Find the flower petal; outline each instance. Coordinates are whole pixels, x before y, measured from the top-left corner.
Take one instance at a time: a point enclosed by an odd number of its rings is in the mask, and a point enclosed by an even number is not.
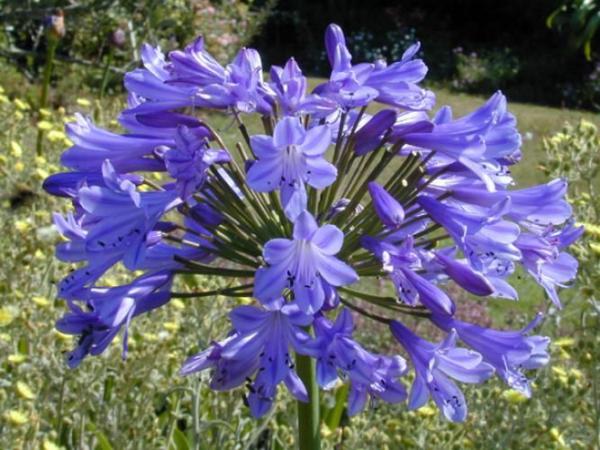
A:
[[[318,247],[325,255],[334,255],[339,252],[343,244],[344,235],[342,231],[334,225],[326,224],[318,229],[314,234],[312,238],[312,243]]]
[[[274,132],[273,142],[276,147],[286,147],[292,145],[300,144],[304,138],[306,131],[302,126],[298,118],[294,117],[285,117],[277,123]]]
[[[246,177],[248,185],[253,189],[259,192],[269,192],[279,188],[282,174],[283,172],[283,166],[279,158],[264,158],[254,162],[248,171]]]
[[[293,235],[294,239],[299,240],[303,239],[308,240],[312,239],[313,235],[318,229],[317,223],[312,215],[307,211],[303,211],[296,219],[294,225]]]
[[[335,180],[337,176],[337,168],[323,158],[319,157],[314,158],[307,158],[305,162],[307,171],[306,177],[306,181],[309,185],[318,189],[322,189],[332,184]]]
[[[305,155],[313,157],[322,155],[325,153],[331,142],[331,133],[330,128],[326,125],[320,125],[322,126],[317,126],[307,131],[303,141],[299,146],[299,148]]]
[[[353,268],[335,257],[324,254],[319,254],[316,258],[317,269],[320,275],[330,284],[334,286],[342,286],[351,284],[358,281],[359,277]]]

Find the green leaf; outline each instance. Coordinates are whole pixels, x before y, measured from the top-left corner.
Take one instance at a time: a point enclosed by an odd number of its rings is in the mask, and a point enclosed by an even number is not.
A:
[[[99,450],[113,450],[113,448],[110,442],[105,434],[101,431],[100,430],[96,430],[95,432],[95,436],[97,440],[97,444],[96,449]]]
[[[172,436],[172,443],[176,450],[191,450],[190,444],[185,434],[178,428],[174,428]]]
[[[346,383],[336,390],[336,401],[334,406],[327,416],[325,420],[326,424],[330,430],[334,430],[338,428],[340,424],[343,412],[345,408],[348,396],[349,388],[349,383]]]

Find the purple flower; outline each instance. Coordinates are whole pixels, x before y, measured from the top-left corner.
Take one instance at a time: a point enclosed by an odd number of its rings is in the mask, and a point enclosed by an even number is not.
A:
[[[491,365],[483,361],[482,355],[470,350],[456,347],[456,332],[452,329],[442,343],[436,345],[419,337],[399,322],[393,321],[390,326],[393,335],[407,351],[413,363],[416,375],[410,393],[408,405],[409,409],[418,409],[426,403],[430,395],[448,421],[463,422],[467,414],[467,405],[463,393],[450,378],[466,383],[481,383],[493,375],[494,369]]]
[[[531,393],[529,381],[522,373],[522,369],[535,369],[545,366],[549,360],[547,349],[550,342],[549,338],[541,336],[525,336],[529,331],[538,325],[541,319],[540,314],[526,327],[520,331],[502,331],[484,327],[460,321],[450,316],[433,314],[432,320],[440,328],[448,332],[454,329],[462,341],[482,355],[484,360],[493,366],[499,376],[512,388],[529,397]]]
[[[126,74],[124,78],[124,86],[130,94],[130,99],[135,102],[130,105],[129,112],[133,112],[146,114],[160,112],[178,108],[197,105],[202,102],[197,96],[197,86],[172,83],[173,77],[169,65],[160,49],[144,44],[141,51],[141,57],[144,68],[136,69]]]
[[[518,190],[491,192],[464,184],[452,186],[452,198],[473,205],[489,208],[505,199],[510,197],[510,206],[506,216],[525,226],[534,227],[544,227],[550,225],[558,225],[564,223],[572,214],[572,209],[565,198],[567,187],[566,180],[557,179],[548,183]]]
[[[521,331],[501,331],[463,322],[453,316],[457,307],[443,285],[450,284],[474,295],[519,298],[509,281],[519,262],[560,308],[557,289],[574,280],[578,262],[565,251],[581,234],[566,200],[567,184],[563,179],[523,189],[514,189],[509,167],[521,158],[521,137],[500,91],[472,113],[454,120],[450,107],[443,107],[430,117],[435,95],[419,86],[428,69],[418,57],[419,43],[408,48],[399,61],[354,63],[341,28],[332,23],[326,30],[325,47],[332,70],[329,79],[307,94],[307,79],[294,59],[272,69],[266,82],[259,52],[243,47],[229,64],[222,64],[209,54],[201,37],[166,59],[160,49],[145,44],[141,50],[142,67],[126,74],[127,108],[117,117],[125,133],[104,130],[82,115],[66,127],[73,144],[60,159],[72,172],[52,175],[42,185],[49,193],[68,199],[73,212],[54,216],[55,226],[64,238],[56,247],[57,259],[78,266],[58,283],[58,296],[66,301],[68,310],[56,328],[80,338],[67,363],[75,368],[87,354],[99,355],[124,328],[123,357],[127,351],[127,333],[132,317],[162,306],[172,297],[207,296],[213,292],[171,292],[174,274],[187,273],[231,279],[232,283],[219,282],[233,297],[253,295],[258,306],[238,306],[230,312],[232,327],[227,336],[185,361],[181,375],[209,369],[212,389],[225,390],[247,385],[246,403],[254,417],[263,417],[271,408],[282,381],[297,400],[309,402],[307,389],[296,372],[294,353],[314,359],[318,384],[325,390],[347,381],[349,416],[363,410],[369,401],[401,402],[408,396],[400,378],[408,371],[405,359],[369,351],[353,338],[353,311],[390,326],[392,335],[406,348],[416,374],[408,400],[410,410],[424,405],[431,396],[447,420],[464,421],[468,410],[456,381],[480,384],[495,372],[512,387],[530,395],[530,386],[523,372],[548,363],[548,338],[527,335],[540,318]],[[234,163],[224,142],[205,121],[212,109],[233,117],[254,158],[248,161],[243,148],[237,148],[241,160]],[[403,314],[428,318],[448,336],[440,343],[426,341],[396,320]],[[388,278],[396,289],[394,300],[380,293],[346,289],[360,278]],[[98,281],[120,263],[127,270],[145,272],[123,286],[105,287]],[[405,159],[399,173],[389,178],[388,160]],[[266,135],[251,135],[261,118]],[[325,156],[332,144],[336,146],[333,165]],[[389,106],[371,114],[373,101]],[[457,337],[469,348],[456,348]]]
[[[305,183],[320,190],[333,183],[337,175],[337,169],[323,157],[331,141],[331,136],[327,126],[318,126],[306,131],[297,118],[291,117],[286,117],[276,124],[273,137],[265,135],[256,135],[251,137],[252,149],[258,158],[249,169],[247,175],[247,181],[250,187],[260,192],[269,192],[277,189],[281,190],[282,203],[288,217],[293,220],[306,208],[307,200]]]
[[[91,171],[93,172],[67,172],[54,174],[45,179],[42,186],[45,191],[52,195],[61,197],[76,198],[78,190],[85,185],[95,185],[104,186],[104,179],[101,172]],[[143,183],[143,177],[133,174],[121,174],[122,179],[127,180],[136,185]]]
[[[478,272],[466,263],[449,256],[443,250],[434,252],[436,260],[442,266],[442,270],[454,281],[461,287],[475,295],[482,296],[491,295],[494,291],[494,286],[482,273]]]
[[[351,313],[347,309],[343,309],[339,314],[334,323],[329,322],[325,317],[321,316],[315,319],[314,325],[318,345],[317,370],[316,374],[319,385],[325,389],[331,389],[339,381],[338,372],[350,381],[350,392],[348,402],[348,414],[352,416],[363,410],[367,400],[368,396],[379,398],[390,403],[397,403],[403,401],[406,397],[406,392],[402,384],[396,380],[406,373],[406,362],[399,356],[392,357],[370,353],[351,338],[354,327]]]
[[[502,219],[502,216],[510,209],[510,199],[504,199],[485,211],[470,211],[456,206],[443,203],[430,196],[422,195],[416,200],[434,221],[444,228],[463,252],[474,269],[482,271],[496,260],[503,263],[518,261],[521,257],[521,251],[514,245],[520,233],[519,225]]]
[[[450,297],[432,282],[416,272],[422,270],[422,262],[420,256],[414,247],[413,237],[405,239],[400,245],[395,245],[385,241],[381,241],[371,237],[365,236],[361,241],[363,246],[374,254],[382,263],[384,271],[388,273],[395,286],[398,297],[408,305],[414,306],[419,302],[432,311],[444,312],[453,315],[456,306]]]
[[[95,126],[90,119],[77,114],[75,122],[66,125],[66,130],[69,137],[75,144],[65,151],[61,158],[61,163],[65,166],[80,171],[98,171],[107,158],[111,162],[114,168],[120,172],[141,171],[164,171],[164,163],[156,157],[154,152],[161,147],[173,144],[173,137],[168,135],[160,136],[120,135],[107,131]]]
[[[576,240],[581,235],[583,228],[569,226],[557,231],[549,230],[540,235],[529,233],[521,233],[515,244],[521,252],[523,257],[521,262],[530,275],[544,288],[548,296],[557,308],[562,308],[556,287],[560,286],[564,287],[577,276],[578,261],[568,253],[559,251]]]
[[[284,115],[293,115],[300,112],[305,113],[321,115],[334,111],[337,105],[329,99],[322,98],[317,95],[306,95],[307,85],[307,81],[294,58],[290,58],[283,68],[276,66],[271,67],[270,73],[271,77],[271,81],[270,85],[276,96],[280,107]]]
[[[102,165],[102,171],[106,187],[96,186],[82,187],[78,193],[78,200],[90,223],[85,239],[85,248],[92,259],[96,255],[108,252],[121,252],[125,266],[134,270],[143,259],[146,247],[145,243],[147,233],[152,230],[161,217],[180,202],[175,191],[138,192],[132,183],[119,177],[108,160]]]
[[[294,297],[301,310],[307,313],[314,313],[320,310],[324,303],[326,286],[341,286],[351,284],[358,280],[358,276],[352,268],[333,256],[340,251],[343,243],[343,233],[334,225],[326,225],[319,227],[310,213],[304,211],[296,219],[293,232],[293,239],[276,238],[265,243],[263,257],[270,266],[257,269],[255,279],[254,296],[266,304],[282,295],[283,289],[288,288],[294,293]]]
[[[267,413],[274,401],[278,384],[283,381],[290,392],[300,401],[308,402],[308,395],[306,389],[294,369],[295,365],[290,354],[290,349],[304,355],[314,354],[314,344],[309,336],[301,328],[312,323],[312,318],[299,311],[296,305],[283,303],[283,299],[279,298],[266,309],[249,306],[241,306],[234,309],[230,314],[234,332],[223,341],[214,344],[206,350],[190,358],[182,365],[181,374],[186,375],[209,368],[213,370],[211,381],[211,387],[216,390],[228,390],[238,386],[246,381],[249,392],[247,399],[251,411],[254,417],[261,417]]]
[[[354,136],[355,147],[355,152],[359,157],[375,149],[380,145],[385,133],[390,129],[395,122],[397,117],[397,112],[389,109],[385,109],[378,112],[367,121],[364,125],[359,128]]]
[[[97,287],[80,290],[77,295],[78,299],[84,302],[86,308],[82,309],[73,302],[69,302],[70,311],[57,321],[56,326],[59,331],[80,336],[77,347],[69,354],[67,360],[69,367],[73,368],[79,365],[86,355],[97,355],[103,352],[112,341],[121,328],[125,328],[123,339],[123,359],[127,353],[127,345],[128,327],[133,317],[164,305],[170,299],[171,273],[163,271],[142,276],[128,285],[116,287]]]
[[[172,82],[187,83],[197,86],[205,86],[213,84],[221,84],[225,82],[226,76],[225,70],[204,48],[204,38],[199,36],[196,40],[185,47],[184,51],[175,50],[169,53],[170,62],[172,66],[173,78]]]
[[[198,136],[194,129],[190,129],[184,126],[180,126],[175,137],[176,146],[172,149],[168,150],[164,155],[165,163],[169,174],[175,179],[180,198],[187,199],[200,190],[206,180],[208,167],[213,164],[218,163],[230,162],[230,156],[226,150],[218,150],[209,148],[207,137],[203,133]]]
[[[516,128],[516,121],[513,115],[507,112],[506,99],[499,91],[493,96],[481,107],[472,113],[456,120],[452,120],[452,114],[449,108],[442,108],[434,119],[434,129],[426,132],[407,133],[403,137],[404,142],[414,146],[439,152],[449,159],[448,163],[456,162],[471,172],[483,182],[489,191],[495,191],[495,182],[486,169],[486,164],[498,163],[504,165],[517,161],[520,157],[521,138]]]
[[[263,80],[262,65],[260,56],[256,50],[243,48],[238,53],[231,64],[224,69],[224,79],[202,86],[197,93],[200,101],[210,107],[217,108],[232,108],[246,113],[255,112],[265,115],[270,115],[272,111],[271,98],[275,95]]]
[[[65,219],[61,215],[54,213],[54,223],[60,234],[69,241],[57,244],[56,249],[56,256],[59,260],[72,263],[87,261],[86,265],[71,272],[58,283],[58,296],[68,300],[73,298],[73,295],[80,289],[97,281],[104,273],[121,259],[122,255],[122,251],[109,249],[105,252],[98,254],[92,259],[86,249],[86,237],[89,232],[83,228],[82,219],[77,220],[70,212]]]
[[[332,24],[327,29],[325,39],[326,49],[332,71],[329,81],[317,87],[315,93],[334,100],[343,108],[352,108],[365,105],[374,100],[394,106],[412,110],[423,110],[430,109],[435,101],[434,93],[422,89],[417,85],[425,76],[427,69],[423,62],[413,58],[420,48],[418,43],[407,49],[400,60],[388,66],[382,61],[352,65],[352,58],[347,48],[343,32],[338,25]]]

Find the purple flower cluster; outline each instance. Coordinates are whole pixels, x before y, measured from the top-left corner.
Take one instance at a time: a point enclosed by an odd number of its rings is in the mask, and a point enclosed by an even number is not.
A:
[[[183,364],[182,375],[210,369],[212,389],[226,390],[246,385],[249,411],[258,418],[270,410],[281,382],[299,401],[309,401],[306,386],[295,370],[297,354],[316,359],[316,380],[324,390],[349,382],[348,412],[351,416],[364,409],[370,399],[396,403],[408,400],[409,409],[420,408],[431,397],[447,420],[464,421],[468,406],[457,383],[480,383],[497,374],[507,385],[529,397],[531,390],[526,372],[547,364],[549,338],[530,334],[542,315],[521,331],[496,330],[461,321],[445,285],[451,281],[473,296],[519,299],[510,281],[517,270],[532,276],[557,308],[561,307],[557,291],[576,278],[577,261],[565,251],[582,233],[574,224],[563,180],[517,190],[509,168],[521,159],[521,139],[504,96],[499,91],[474,112],[456,119],[447,105],[433,113],[435,94],[419,86],[427,71],[416,44],[407,49],[400,61],[353,62],[340,27],[329,25],[324,43],[332,69],[330,78],[309,93],[306,79],[293,57],[282,67],[272,67],[267,82],[258,51],[244,48],[224,67],[205,50],[202,38],[167,56],[147,44],[141,50],[143,66],[124,76],[129,102],[119,118],[124,133],[103,130],[81,115],[66,128],[73,145],[62,155],[62,164],[71,171],[50,176],[43,185],[49,193],[70,199],[74,210],[66,216],[55,214],[55,224],[65,240],[57,245],[57,259],[80,265],[58,284],[58,296],[66,300],[69,311],[57,322],[57,329],[80,337],[67,362],[74,368],[89,354],[98,355],[123,330],[125,356],[128,330],[133,318],[162,306],[173,298],[206,297],[212,292],[177,292],[177,273],[233,279],[219,293],[235,297],[254,297],[256,304],[239,306],[230,311],[231,331]],[[384,323],[407,355],[372,353],[354,339],[353,313]],[[231,149],[205,119],[207,110],[231,116],[240,129],[240,142]],[[446,335],[439,343],[428,342],[402,323],[403,315],[427,321]],[[104,286],[104,274],[119,265],[142,274],[124,286]],[[367,290],[369,278],[387,279],[396,291],[394,298]],[[256,133],[243,122],[249,113],[258,117],[264,128]],[[416,376],[408,393],[401,380],[411,363]]]

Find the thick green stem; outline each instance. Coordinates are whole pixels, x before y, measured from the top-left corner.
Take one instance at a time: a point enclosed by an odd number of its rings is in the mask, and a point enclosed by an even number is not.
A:
[[[46,108],[47,104],[48,95],[56,48],[59,40],[56,37],[49,35],[47,43],[46,58],[43,76],[42,86],[40,96],[39,109]],[[39,157],[42,153],[42,147],[44,131],[40,129],[38,132],[36,146],[36,153]]]
[[[319,391],[318,386],[316,381],[315,360],[307,356],[296,354],[296,361],[297,373],[302,380],[307,390],[309,397],[309,402],[305,403],[300,401],[297,402],[298,426],[298,448],[301,450],[318,450],[321,448],[320,441],[320,412]]]
[[[113,51],[111,47],[108,52],[106,59],[105,65],[103,71],[101,86],[100,94],[100,98],[103,98],[106,92],[106,91],[110,77],[110,66],[112,63],[113,55]]]

